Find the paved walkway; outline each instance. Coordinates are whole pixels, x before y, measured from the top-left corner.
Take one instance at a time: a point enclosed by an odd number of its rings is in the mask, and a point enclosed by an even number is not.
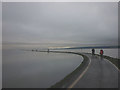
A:
[[[110,63],[105,59],[102,59],[98,56],[93,56],[90,54],[84,54],[88,56],[91,61],[90,65],[86,72],[77,82],[72,88],[118,88],[118,70]]]

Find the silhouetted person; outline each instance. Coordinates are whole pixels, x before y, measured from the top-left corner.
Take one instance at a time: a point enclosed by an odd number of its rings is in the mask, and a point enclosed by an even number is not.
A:
[[[104,52],[101,48],[100,52],[100,56],[103,57]]]
[[[47,52],[49,53],[49,48]]]
[[[92,55],[96,54],[95,53],[95,49],[93,47],[92,51]]]

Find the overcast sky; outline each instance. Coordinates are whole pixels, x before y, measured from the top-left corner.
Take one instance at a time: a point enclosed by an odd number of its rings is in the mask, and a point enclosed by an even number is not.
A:
[[[58,2],[56,3],[52,2],[50,3],[46,2],[46,3],[41,2],[37,3],[33,3],[26,2],[28,3],[22,2],[24,3],[3,3],[2,10],[3,10],[2,14],[3,16],[2,20],[3,28],[3,42],[18,43],[48,43],[65,44],[63,43],[76,44],[115,44],[117,43],[118,35],[118,3],[112,2],[102,2],[104,3],[96,2],[97,3],[88,2],[84,3],[80,2],[71,2],[63,3]]]

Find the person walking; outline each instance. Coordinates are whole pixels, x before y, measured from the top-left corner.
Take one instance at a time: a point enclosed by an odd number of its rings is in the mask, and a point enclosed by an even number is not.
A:
[[[103,57],[104,52],[101,48],[100,52],[100,56]]]
[[[96,54],[95,53],[95,49],[93,47],[92,51],[92,55]]]

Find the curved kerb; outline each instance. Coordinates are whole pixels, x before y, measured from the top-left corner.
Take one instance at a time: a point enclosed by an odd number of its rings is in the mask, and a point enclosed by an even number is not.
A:
[[[60,51],[50,51],[48,52],[58,53],[66,53],[75,54],[79,55],[83,57],[83,61],[76,69],[66,76],[61,80],[55,84],[50,87],[51,88],[66,88],[70,89],[71,88],[76,84],[79,79],[80,81],[80,78],[84,75],[87,70],[89,66],[91,61],[86,55],[79,53],[74,52]],[[48,51],[36,51],[39,52],[46,52]]]

